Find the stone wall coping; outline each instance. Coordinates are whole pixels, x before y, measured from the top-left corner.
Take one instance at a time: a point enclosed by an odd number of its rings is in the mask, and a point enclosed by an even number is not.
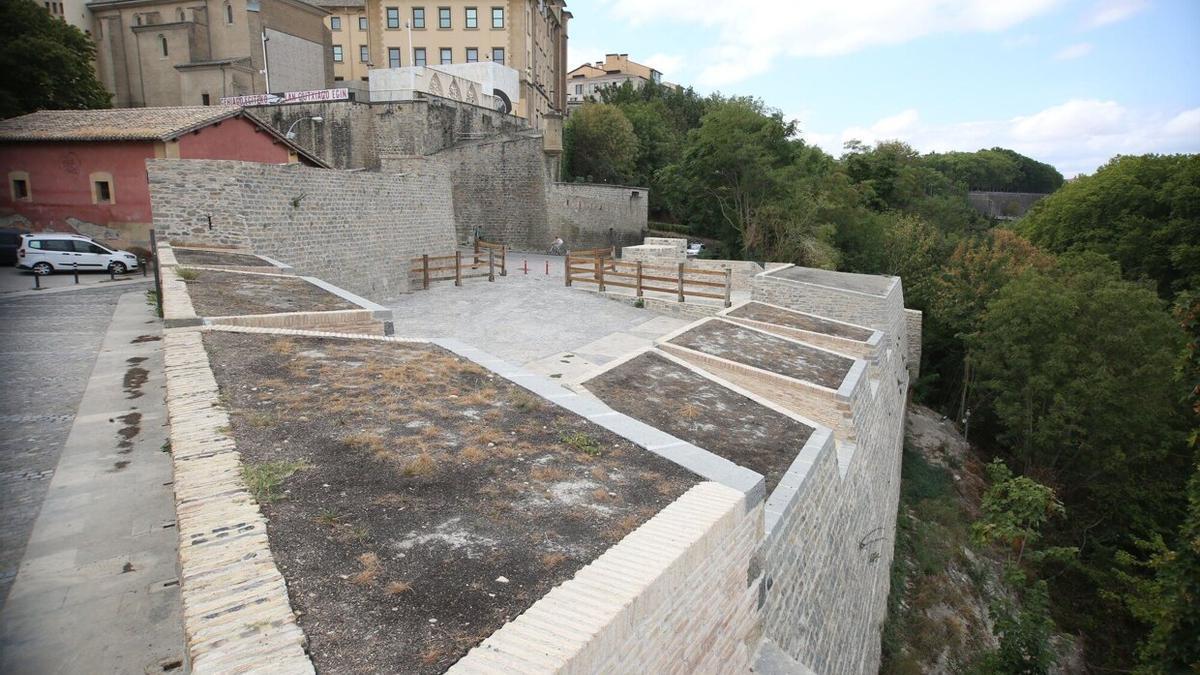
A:
[[[309,276],[300,276],[300,278],[322,289],[358,306],[371,311],[374,319],[389,321],[393,318],[392,310],[318,278]]]
[[[691,590],[681,586],[687,582],[687,571],[705,563],[698,560],[723,538],[734,534],[745,516],[756,516],[744,506],[746,494],[711,481],[697,484],[575,574],[572,578],[557,586],[470,651],[446,672],[452,674],[517,672],[526,673],[574,673],[601,672],[614,647],[646,636],[636,634],[640,621],[681,592]],[[546,625],[558,629],[547,635]],[[598,600],[579,602],[584,598]]]
[[[831,429],[818,425],[788,468],[766,501],[764,514],[766,535],[764,546],[769,548],[782,531],[775,526],[780,524],[794,507],[807,484],[806,480],[811,469],[820,461],[824,453],[835,453],[834,461],[837,462],[836,451],[837,442]],[[839,464],[839,474],[843,479],[846,473]]]
[[[554,181],[549,184],[554,187],[569,187],[592,188],[609,188],[625,190],[637,190],[649,193],[649,187],[635,186],[612,184],[583,183]]]
[[[293,317],[321,317],[354,319],[359,318],[375,318],[369,309],[355,309],[320,311],[290,312],[273,313],[265,314],[212,316],[202,318],[203,325],[215,325],[222,321],[251,318],[269,320],[274,318]]]
[[[717,313],[717,317],[722,317],[732,320],[745,321],[753,323],[770,323],[747,318],[732,316],[733,312],[747,305],[752,303],[766,306],[779,311],[816,318],[828,322],[872,332],[866,341],[846,337],[826,334],[788,326],[783,327],[796,332],[809,333],[832,339],[858,343],[877,348],[883,340],[883,332],[872,327],[839,320],[813,313],[805,312],[759,300],[750,299],[736,304]]]
[[[778,276],[777,273],[792,267],[802,267],[791,263],[765,270],[757,276],[803,286],[812,286],[854,295],[879,299],[884,299],[890,296],[900,282],[900,277],[893,276],[886,289],[881,293],[870,293],[846,288],[829,284],[823,284],[811,281],[802,281]],[[816,270],[823,272],[838,273],[830,270]],[[865,277],[874,275],[861,275]]]
[[[723,362],[767,376],[788,381],[834,395],[840,400],[848,402],[853,392],[864,380],[863,376],[866,371],[867,361],[795,339],[773,333],[756,327],[739,324],[720,316],[704,318],[666,334],[656,340],[656,347],[665,345],[670,349],[674,349]],[[709,321],[720,321],[812,349],[822,351],[837,357],[854,361],[837,389],[771,371],[730,359],[670,343],[673,339]]]

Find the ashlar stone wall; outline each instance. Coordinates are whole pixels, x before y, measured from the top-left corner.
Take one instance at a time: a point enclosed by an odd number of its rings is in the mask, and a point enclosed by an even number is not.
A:
[[[430,174],[404,176],[218,160],[148,160],[147,164],[154,221],[158,236],[164,240],[245,248],[290,264],[298,274],[316,276],[368,298],[383,300],[407,291],[410,259],[425,253],[442,254],[455,250],[454,221],[448,182],[444,175]]]

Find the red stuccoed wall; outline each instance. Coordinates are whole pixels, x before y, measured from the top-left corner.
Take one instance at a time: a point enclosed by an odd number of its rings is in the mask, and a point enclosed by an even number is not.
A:
[[[71,218],[116,230],[117,237],[99,235],[113,244],[146,246],[152,219],[145,160],[155,156],[156,141],[131,142],[20,142],[0,143],[0,218],[17,214],[29,220],[31,230],[75,231],[66,220]],[[289,162],[289,148],[244,118],[233,118],[183,135],[177,141],[180,159],[225,159],[280,164]],[[94,172],[112,173],[115,204],[92,204],[89,175]],[[9,177],[11,171],[28,171],[32,200],[13,202]],[[97,236],[95,231],[84,231],[88,235]]]

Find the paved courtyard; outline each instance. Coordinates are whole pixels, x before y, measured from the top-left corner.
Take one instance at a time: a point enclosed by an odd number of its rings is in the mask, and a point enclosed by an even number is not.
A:
[[[563,258],[518,253],[509,255],[509,274],[494,281],[467,279],[461,288],[445,281],[427,291],[415,291],[392,302],[396,335],[410,337],[451,337],[570,384],[584,378],[588,372],[620,356],[653,343],[655,339],[690,322],[641,309],[576,288],[563,286]],[[526,260],[530,268],[527,275],[522,268]]]

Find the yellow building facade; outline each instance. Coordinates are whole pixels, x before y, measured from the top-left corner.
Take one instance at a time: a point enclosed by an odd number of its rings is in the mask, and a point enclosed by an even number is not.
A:
[[[399,2],[395,0],[328,0],[320,4],[331,14],[324,20],[331,33],[335,82],[365,82],[369,69],[481,62],[499,62],[519,72],[521,92],[513,113],[528,120],[534,128],[543,128],[546,115],[562,114],[566,105],[566,59],[568,22],[571,16],[562,0],[443,0],[439,2]]]

